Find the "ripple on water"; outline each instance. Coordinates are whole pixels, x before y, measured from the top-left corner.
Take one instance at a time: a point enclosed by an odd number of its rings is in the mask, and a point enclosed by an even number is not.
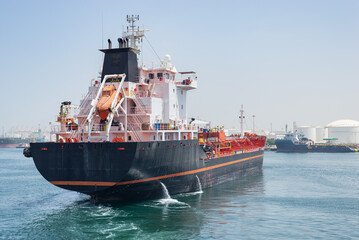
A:
[[[175,196],[180,197],[185,197],[199,195],[204,193],[201,189],[200,191],[192,192],[178,194]]]
[[[357,196],[359,191],[359,183],[357,179],[359,172],[359,154],[300,154],[294,155],[288,154],[266,153],[262,175],[245,178],[206,189],[203,193],[199,192],[180,194],[167,198],[126,205],[96,204],[91,203],[88,196],[59,189],[42,179],[33,164],[27,160],[0,161],[2,169],[10,169],[2,172],[0,191],[0,239],[175,239],[336,239],[359,239],[358,223],[359,200]],[[17,179],[12,173],[21,174]],[[7,152],[11,155],[17,153]]]

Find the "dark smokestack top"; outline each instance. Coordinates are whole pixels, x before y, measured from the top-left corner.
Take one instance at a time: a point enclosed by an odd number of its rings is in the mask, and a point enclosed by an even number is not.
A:
[[[119,44],[119,48],[120,48],[124,47],[121,45],[123,45],[123,41],[122,38],[119,38],[117,39]]]
[[[109,50],[110,49],[112,48],[112,43],[110,39],[108,39]]]

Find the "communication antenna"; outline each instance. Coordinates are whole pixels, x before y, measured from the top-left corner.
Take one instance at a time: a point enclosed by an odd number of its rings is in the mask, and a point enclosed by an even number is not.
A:
[[[135,21],[138,21],[139,19],[139,15],[128,15],[126,16],[127,18],[127,22],[131,24],[130,27],[132,30],[132,31],[137,27],[134,25]]]
[[[130,34],[129,36],[131,40],[130,43],[132,48],[135,48],[135,33],[140,31],[136,31],[136,27],[135,22],[139,20],[139,15],[127,15],[126,18],[127,18],[127,22],[131,25],[129,26],[130,30],[127,29],[127,30]]]
[[[102,50],[104,48],[103,35],[103,11],[101,17],[102,31]]]

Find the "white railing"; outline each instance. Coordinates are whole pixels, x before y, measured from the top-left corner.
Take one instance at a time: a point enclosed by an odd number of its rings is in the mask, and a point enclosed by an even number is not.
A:
[[[136,116],[131,119],[135,120],[129,124],[135,125],[133,126],[139,130],[142,130],[142,123],[143,123],[142,119],[141,119]]]
[[[53,133],[57,132],[60,132],[61,130],[61,126],[59,125],[51,125],[51,132],[55,132]]]
[[[171,125],[167,123],[154,123],[156,124],[152,124],[151,127],[156,130],[178,130],[182,131],[191,130],[198,130],[198,127],[196,126],[188,125],[184,124],[176,125]]]
[[[79,109],[81,109],[80,110],[79,114],[84,115],[88,115],[92,107],[91,102],[91,100],[95,98],[96,97],[96,93],[95,91],[91,91],[93,92],[89,92],[81,101]],[[86,102],[89,105],[85,106]]]

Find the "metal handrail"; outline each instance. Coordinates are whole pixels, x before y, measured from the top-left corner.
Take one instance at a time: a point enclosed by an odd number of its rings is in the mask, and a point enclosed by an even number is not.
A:
[[[129,123],[131,124],[128,124],[128,127],[130,131],[131,136],[133,133],[133,136],[137,142],[141,141],[141,139],[137,132],[134,128],[133,124]]]
[[[149,106],[145,108],[144,109],[145,112],[141,111],[139,108],[135,107],[128,107],[128,114],[146,114],[151,113],[151,109],[152,110],[150,106]],[[119,114],[123,114],[121,111]]]

